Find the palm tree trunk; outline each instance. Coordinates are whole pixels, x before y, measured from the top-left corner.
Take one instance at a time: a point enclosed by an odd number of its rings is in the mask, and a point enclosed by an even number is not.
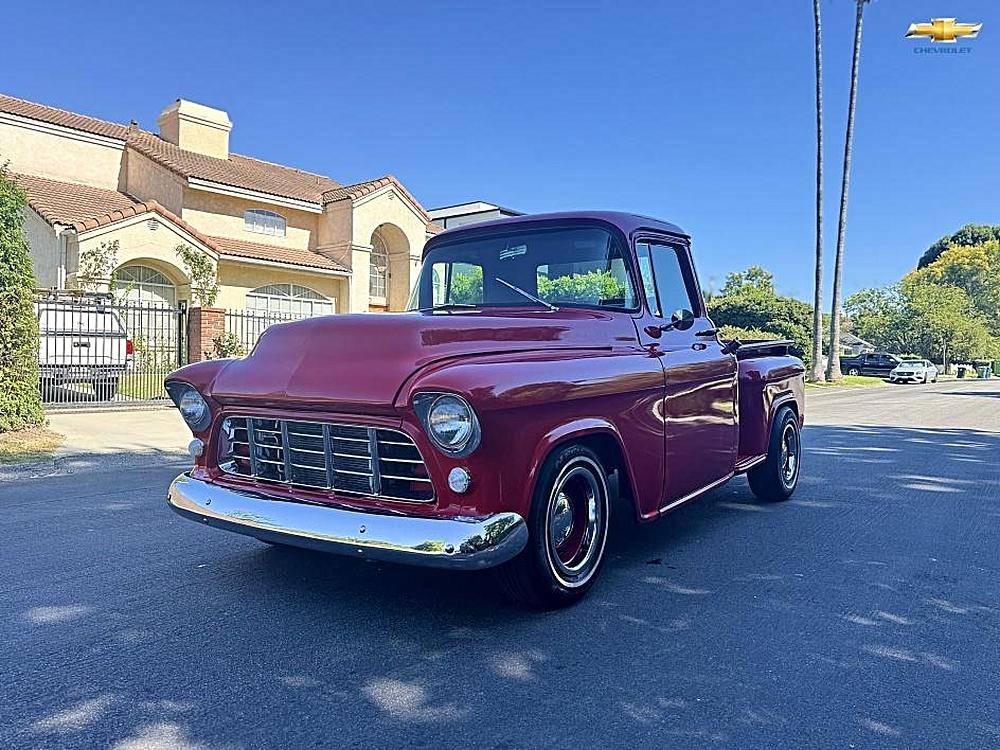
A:
[[[838,380],[842,378],[839,359],[840,347],[840,324],[841,290],[849,192],[858,77],[862,36],[863,8],[867,0],[856,0],[856,18],[848,117],[844,157],[837,244],[835,257],[830,328],[829,356],[826,375],[828,380]]]
[[[822,294],[823,272],[823,95],[821,29],[821,15],[820,0],[813,0],[814,11],[815,41],[817,148],[816,171],[816,238],[812,360],[810,380],[820,382],[824,378],[822,359]]]

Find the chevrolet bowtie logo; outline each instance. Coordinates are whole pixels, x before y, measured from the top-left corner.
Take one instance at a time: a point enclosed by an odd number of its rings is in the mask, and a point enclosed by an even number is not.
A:
[[[928,37],[934,42],[955,43],[957,38],[963,37],[976,38],[982,27],[982,23],[975,24],[965,23],[957,23],[955,18],[937,18],[928,23],[912,23],[905,37]]]

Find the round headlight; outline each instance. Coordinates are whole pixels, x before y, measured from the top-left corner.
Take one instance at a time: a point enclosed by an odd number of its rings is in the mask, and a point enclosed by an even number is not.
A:
[[[443,447],[450,450],[461,450],[469,441],[473,432],[473,417],[471,409],[463,400],[455,396],[443,395],[434,401],[428,413],[428,424],[433,438]]]
[[[198,431],[205,429],[208,425],[210,418],[209,406],[199,392],[193,388],[187,388],[178,400],[178,408],[183,418],[192,429]]]
[[[434,399],[426,413],[426,426],[430,437],[444,451],[453,454],[465,454],[475,449],[479,439],[479,425],[475,414],[470,406],[460,397],[449,394],[443,394]]]

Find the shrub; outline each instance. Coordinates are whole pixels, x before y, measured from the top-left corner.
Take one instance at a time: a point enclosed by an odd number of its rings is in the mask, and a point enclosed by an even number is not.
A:
[[[240,358],[246,355],[246,350],[240,338],[231,332],[227,332],[212,339],[213,351],[204,353],[206,359]]]
[[[7,176],[6,165],[0,167],[0,309],[3,313],[0,317],[0,432],[19,429],[43,422],[43,417],[38,382],[38,328],[33,304],[35,281],[28,247],[23,230],[26,195]]]
[[[219,284],[216,269],[209,257],[189,245],[181,244],[174,249],[192,282],[191,291],[194,297],[202,307],[210,307],[214,305],[219,292]]]

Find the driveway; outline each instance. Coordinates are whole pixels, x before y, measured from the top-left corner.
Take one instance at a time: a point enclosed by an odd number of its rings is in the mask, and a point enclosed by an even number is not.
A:
[[[742,478],[654,525],[618,530],[605,573],[586,601],[571,609],[545,614],[526,612],[499,601],[488,576],[409,569],[277,548],[184,521],[165,509],[164,488],[183,463],[175,453],[153,454],[126,467],[95,461],[73,472],[0,481],[1,642],[5,648],[0,685],[0,747],[94,748],[513,747],[995,747],[1000,745],[1000,649],[1000,379],[810,394],[802,485],[792,502],[758,505]]]

